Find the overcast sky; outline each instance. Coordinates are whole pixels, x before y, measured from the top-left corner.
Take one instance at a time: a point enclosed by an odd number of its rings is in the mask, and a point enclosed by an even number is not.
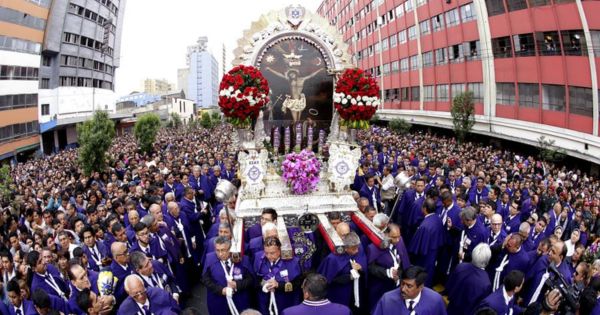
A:
[[[221,70],[222,48],[225,43],[228,56],[226,68],[230,68],[233,49],[244,30],[249,28],[251,23],[267,12],[284,8],[290,4],[299,3],[311,11],[316,11],[322,0],[167,0],[128,0],[125,9],[120,66],[116,73],[116,92],[118,97],[140,89],[142,80],[146,78],[165,78],[175,84],[177,80],[177,69],[185,66],[186,47],[194,44],[199,36],[208,36],[209,47],[215,55]]]

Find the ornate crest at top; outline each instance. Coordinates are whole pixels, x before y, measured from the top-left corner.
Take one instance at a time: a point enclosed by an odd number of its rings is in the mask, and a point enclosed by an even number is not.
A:
[[[286,8],[285,11],[287,17],[287,21],[295,28],[297,28],[302,22],[304,18],[306,10],[302,6],[298,5],[291,5]]]

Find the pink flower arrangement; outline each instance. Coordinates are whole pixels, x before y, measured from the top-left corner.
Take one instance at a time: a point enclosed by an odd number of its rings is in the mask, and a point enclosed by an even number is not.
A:
[[[307,150],[303,150],[299,153],[293,153],[287,154],[282,164],[283,179],[290,187],[293,194],[304,194],[314,191],[319,181],[319,175],[321,164],[313,152]]]

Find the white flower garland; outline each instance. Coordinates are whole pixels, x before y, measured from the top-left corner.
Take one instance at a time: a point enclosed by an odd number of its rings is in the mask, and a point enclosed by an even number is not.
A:
[[[248,96],[244,96],[243,93],[238,89],[234,89],[234,86],[230,86],[226,89],[220,90],[219,95],[224,96],[235,99],[237,101],[247,100],[250,106],[253,106],[262,101],[264,101],[267,99],[267,95],[263,93],[259,95],[253,95],[251,91]]]
[[[358,96],[355,98],[350,95],[346,95],[343,93],[333,93],[333,99],[335,103],[340,103],[343,105],[350,103],[351,105],[366,106],[371,106],[376,107],[380,105],[380,100],[378,97]]]

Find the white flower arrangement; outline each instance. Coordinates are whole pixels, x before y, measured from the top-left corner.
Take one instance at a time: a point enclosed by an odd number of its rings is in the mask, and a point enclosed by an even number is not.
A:
[[[260,95],[255,95],[251,92],[245,95],[238,89],[234,89],[234,86],[230,86],[226,89],[220,90],[219,95],[234,99],[238,102],[243,100],[247,100],[250,106],[253,106],[262,101],[264,101],[267,99],[267,95],[263,93],[259,94]]]
[[[351,105],[366,106],[371,106],[376,107],[380,105],[380,100],[378,97],[360,96],[360,95],[355,98],[350,95],[346,95],[343,93],[334,93],[333,96],[334,103],[340,103],[343,105],[350,103]]]

